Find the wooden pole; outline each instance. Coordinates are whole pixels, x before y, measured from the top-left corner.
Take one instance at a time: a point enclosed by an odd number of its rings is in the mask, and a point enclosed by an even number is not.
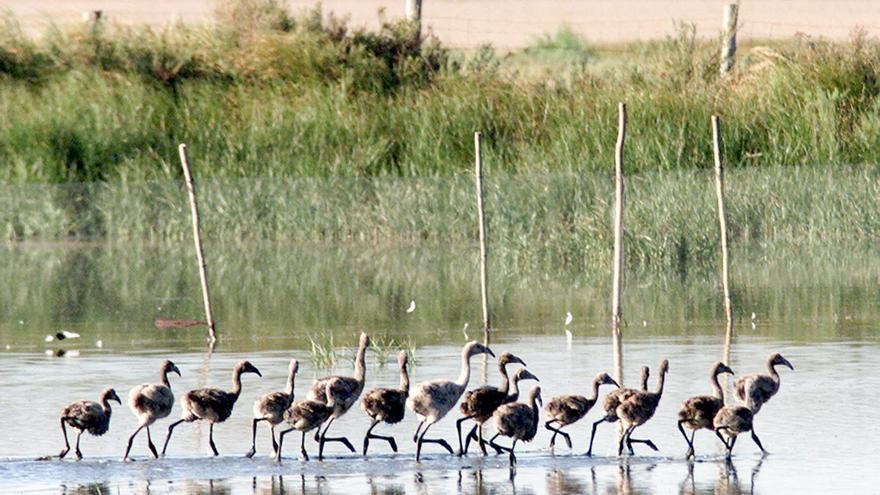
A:
[[[735,62],[736,46],[737,21],[738,17],[738,3],[729,3],[724,6],[723,24],[720,69],[720,73],[722,77],[732,70]]]
[[[421,20],[422,4],[422,0],[405,0],[405,14],[408,21],[416,23],[419,31],[419,36],[421,31]]]
[[[489,336],[490,322],[488,296],[487,265],[486,232],[484,213],[484,206],[482,180],[481,137],[481,132],[475,132],[474,136],[475,152],[475,180],[478,218],[479,232],[480,266],[481,299],[482,309],[482,324],[484,335],[484,344],[489,346]]]
[[[614,179],[615,191],[613,271],[612,276],[612,335],[613,339],[615,372],[618,383],[623,387],[623,375],[621,331],[622,310],[621,303],[621,298],[623,279],[623,260],[624,254],[623,233],[624,195],[623,168],[623,155],[626,133],[626,124],[627,118],[626,107],[624,103],[619,103],[619,110],[618,133],[615,155],[615,174]]]
[[[215,325],[212,315],[209,293],[206,266],[200,234],[200,224],[194,183],[188,160],[186,144],[179,144],[179,154],[186,182],[191,208],[194,239],[201,283],[204,306],[207,324],[209,328],[209,340],[212,346],[216,342]]]
[[[721,126],[718,115],[712,115],[711,120],[713,144],[715,185],[718,207],[718,218],[720,230],[721,248],[721,280],[723,293],[725,314],[729,332],[732,328],[733,322],[730,288],[729,255],[727,224],[727,218],[724,200],[724,183],[723,172]]]

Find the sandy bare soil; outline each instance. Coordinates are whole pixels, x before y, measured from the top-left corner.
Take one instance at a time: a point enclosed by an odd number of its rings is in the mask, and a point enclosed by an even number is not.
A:
[[[564,24],[595,42],[613,42],[661,38],[673,31],[675,21],[694,22],[702,35],[714,35],[720,30],[724,1],[710,0],[424,0],[423,21],[440,39],[452,46],[472,47],[487,42],[504,49],[520,47]],[[801,33],[838,39],[847,37],[856,26],[864,27],[871,35],[880,35],[880,2],[872,0],[741,0],[741,37],[786,37]],[[70,22],[80,20],[84,11],[100,9],[111,19],[125,23],[148,23],[158,25],[177,19],[190,23],[210,21],[213,2],[207,0],[0,0],[0,7],[16,14],[28,30],[37,30],[48,22]],[[377,26],[379,9],[388,17],[403,16],[405,0],[323,0],[324,9],[349,18],[354,25]],[[314,5],[313,1],[290,0],[289,4],[294,11]]]

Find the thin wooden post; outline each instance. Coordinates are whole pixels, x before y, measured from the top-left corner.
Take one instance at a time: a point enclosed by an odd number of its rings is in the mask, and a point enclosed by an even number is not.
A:
[[[735,62],[736,48],[736,42],[738,11],[739,6],[738,3],[729,3],[724,6],[723,24],[720,69],[720,72],[722,77],[732,70]]]
[[[188,160],[186,144],[179,144],[179,154],[186,182],[191,208],[194,239],[201,283],[204,306],[207,324],[209,328],[209,340],[212,346],[216,342],[215,325],[212,315],[209,293],[205,259],[201,240],[200,229],[200,224],[194,183]]]
[[[405,0],[405,10],[406,18],[408,21],[416,23],[419,29],[419,35],[421,31],[421,20],[422,4],[422,0]]]
[[[612,303],[612,333],[613,339],[615,372],[618,383],[623,387],[623,375],[621,331],[622,310],[621,303],[624,264],[623,227],[624,200],[623,163],[623,153],[625,141],[627,116],[625,103],[619,103],[619,109],[618,134],[615,155],[615,173],[614,180],[615,190],[614,237]]]
[[[729,257],[726,211],[724,201],[724,188],[721,129],[720,120],[717,115],[712,115],[711,120],[713,144],[715,185],[718,207],[718,218],[720,230],[721,248],[721,280],[723,292],[725,314],[728,328],[732,328],[733,321],[730,290]]]
[[[479,232],[480,262],[481,301],[482,307],[482,323],[484,335],[484,341],[485,345],[489,345],[489,337],[490,321],[488,300],[486,232],[484,213],[484,207],[482,179],[481,138],[481,132],[475,132],[474,136],[475,154],[475,179]]]

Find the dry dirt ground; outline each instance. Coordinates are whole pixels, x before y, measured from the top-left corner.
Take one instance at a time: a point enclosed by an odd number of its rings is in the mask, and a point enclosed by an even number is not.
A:
[[[472,47],[488,42],[499,48],[517,48],[528,44],[536,38],[565,24],[591,41],[608,43],[661,38],[672,32],[676,21],[694,22],[700,34],[712,37],[720,31],[724,0],[423,0],[423,22],[442,40],[450,46]],[[880,0],[741,0],[741,37],[752,38],[787,37],[800,33],[839,39],[846,38],[855,27],[862,27],[871,35],[880,35]],[[158,25],[174,20],[195,23],[210,21],[213,4],[210,0],[0,0],[0,9],[12,11],[29,31],[38,30],[48,22],[74,22],[80,20],[84,11],[101,9],[109,19],[124,23],[146,23]],[[378,13],[382,8],[388,18],[404,15],[404,0],[324,0],[322,4],[325,11],[349,18],[353,25],[375,26],[378,22]],[[292,10],[299,10],[315,5],[313,1],[289,0]]]

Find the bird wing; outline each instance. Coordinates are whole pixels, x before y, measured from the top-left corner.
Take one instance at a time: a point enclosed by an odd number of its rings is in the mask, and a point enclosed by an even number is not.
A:
[[[721,400],[713,396],[697,396],[688,399],[682,403],[682,407],[679,413],[679,419],[685,421],[690,420],[711,423],[714,417],[723,405]]]
[[[306,397],[309,400],[315,400],[327,403],[326,390],[326,385],[331,379],[336,379],[337,383],[333,387],[334,393],[340,398],[349,397],[357,395],[358,389],[361,385],[357,380],[352,377],[342,376],[328,376],[317,379],[311,386]]]
[[[281,415],[291,404],[293,400],[293,395],[289,395],[284,392],[275,392],[264,395],[255,401],[254,408],[255,417],[263,417],[271,415]]]
[[[778,389],[776,383],[770,376],[761,374],[755,374],[742,377],[735,382],[734,387],[735,394],[738,400],[754,411],[758,409],[774,395]]]
[[[226,419],[231,411],[230,406],[234,403],[232,394],[222,390],[214,388],[203,388],[189,391],[183,396],[182,401],[185,416],[190,414],[200,419],[205,419],[213,421],[222,421]]]
[[[435,380],[437,381],[424,382],[416,385],[414,393],[410,395],[408,402],[410,409],[417,414],[426,417],[430,416],[433,411],[439,411],[441,416],[453,408],[460,397],[461,392],[456,383],[446,380]]]
[[[483,386],[465,393],[460,408],[463,414],[467,416],[475,415],[479,416],[483,416],[487,419],[504,401],[506,394],[502,393],[497,387],[491,386]]]
[[[68,418],[69,422],[73,425],[79,428],[86,428],[100,421],[104,416],[104,408],[99,404],[92,401],[78,401],[67,406],[62,412],[62,417]]]
[[[517,429],[519,425],[527,424],[533,420],[532,413],[530,406],[522,403],[512,403],[503,405],[497,409],[493,415],[493,424],[497,432],[510,437]]]
[[[135,414],[146,412],[157,415],[157,419],[167,416],[170,412],[174,403],[174,395],[168,387],[160,384],[143,384],[133,388],[130,392],[128,404]]]

